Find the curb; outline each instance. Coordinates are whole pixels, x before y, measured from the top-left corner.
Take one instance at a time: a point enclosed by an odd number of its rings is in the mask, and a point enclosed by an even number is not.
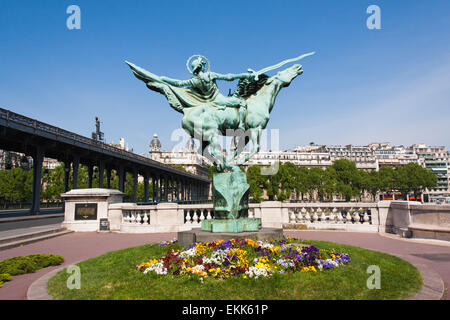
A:
[[[28,287],[26,299],[29,300],[54,300],[52,296],[49,294],[47,289],[48,281],[53,277],[60,271],[65,269],[71,265],[75,265],[82,261],[79,261],[60,267],[47,273],[36,280]]]
[[[16,237],[11,237],[12,242],[7,242],[0,245],[0,252],[9,249],[26,245],[36,242],[49,239],[68,234],[75,232],[64,228],[58,228],[58,229],[43,231],[32,233],[26,234]],[[5,239],[0,239],[1,241],[5,241]]]
[[[64,217],[64,213],[60,213],[56,214],[46,214],[34,216],[27,216],[13,217],[1,218],[0,216],[0,223],[4,223],[15,222],[31,220],[44,219],[56,218],[60,217]]]

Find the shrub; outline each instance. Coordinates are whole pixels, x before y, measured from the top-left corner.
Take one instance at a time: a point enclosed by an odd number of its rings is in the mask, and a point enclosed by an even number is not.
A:
[[[7,281],[10,281],[11,279],[11,275],[7,274],[0,274],[0,287],[2,287],[3,283]]]
[[[27,256],[20,256],[7,259],[0,262],[0,274],[18,275],[27,273],[31,273],[42,268],[54,265],[59,265],[65,260],[62,256],[50,254],[34,254]]]

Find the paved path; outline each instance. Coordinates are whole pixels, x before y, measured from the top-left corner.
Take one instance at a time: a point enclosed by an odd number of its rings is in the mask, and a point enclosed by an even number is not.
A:
[[[343,232],[339,231],[284,231],[292,237],[313,240],[319,240],[351,245],[367,249],[393,254],[401,255],[410,261],[426,265],[439,274],[444,282],[444,285],[448,288],[450,281],[450,242],[442,241],[403,239],[390,235],[381,235],[376,233]]]
[[[170,240],[176,237],[176,233],[138,234],[102,233],[90,232],[88,233],[74,233],[30,244],[20,248],[14,248],[0,252],[0,260],[15,256],[37,253],[51,253],[63,255],[65,259],[64,265],[69,265],[75,262],[100,255],[111,251],[149,243],[156,243],[166,240]],[[331,231],[286,231],[285,233],[297,238],[329,241],[356,246],[373,250],[402,255],[415,262],[425,264],[440,275],[447,286],[450,282],[450,245],[444,245],[432,244],[394,238],[372,233],[366,233]],[[9,299],[26,299],[27,288],[37,279],[60,266],[41,269],[35,273],[12,277],[12,281],[4,284],[0,291],[0,300]]]
[[[58,237],[34,243],[21,247],[0,251],[0,261],[15,256],[22,256],[37,253],[47,254],[50,253],[61,255],[66,259],[62,265],[67,265],[112,251],[150,243],[157,243],[167,240],[171,240],[176,237],[176,233],[137,234],[104,233],[88,232],[86,233],[73,233]],[[19,300],[26,299],[26,294],[29,286],[36,280],[45,274],[62,266],[55,266],[38,270],[37,272],[18,276],[14,276],[10,282],[6,282],[0,289],[0,300]]]

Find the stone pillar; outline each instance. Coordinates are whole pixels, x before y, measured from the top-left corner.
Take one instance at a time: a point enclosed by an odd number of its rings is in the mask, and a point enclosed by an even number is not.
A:
[[[118,230],[120,227],[121,216],[122,210],[115,212],[116,216],[112,222],[109,210],[110,205],[116,203],[121,203],[124,195],[126,194],[116,190],[96,189],[75,189],[61,195],[65,203],[65,209],[64,213],[65,217],[62,226],[74,231],[98,231],[100,226],[100,219],[108,219],[110,222],[110,227],[115,226],[111,230]]]
[[[38,214],[40,210],[40,203],[41,187],[42,173],[43,155],[43,151],[40,147],[36,147],[36,151],[33,157],[33,173],[32,196],[32,205],[30,211],[31,214]]]

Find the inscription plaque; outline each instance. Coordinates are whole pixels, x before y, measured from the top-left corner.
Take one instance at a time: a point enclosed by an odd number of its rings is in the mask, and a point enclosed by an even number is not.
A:
[[[97,203],[84,203],[82,204],[79,203],[75,204],[75,220],[96,220],[97,218]]]
[[[107,218],[102,218],[100,219],[100,223],[99,230],[102,231],[109,231],[109,222]]]

